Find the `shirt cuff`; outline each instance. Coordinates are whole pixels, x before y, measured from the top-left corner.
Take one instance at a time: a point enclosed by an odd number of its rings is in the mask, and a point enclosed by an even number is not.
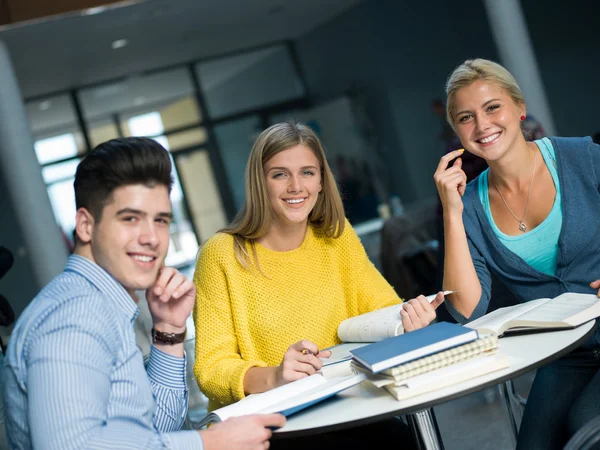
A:
[[[186,357],[177,357],[163,352],[152,345],[150,349],[150,354],[147,368],[147,372],[150,379],[156,383],[172,389],[186,389]]]
[[[203,450],[204,448],[202,439],[200,433],[197,431],[189,430],[191,431],[181,431],[162,434],[163,443],[167,449],[188,450]]]

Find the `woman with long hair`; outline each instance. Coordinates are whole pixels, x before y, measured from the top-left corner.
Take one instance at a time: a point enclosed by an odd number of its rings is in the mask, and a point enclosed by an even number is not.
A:
[[[488,59],[466,60],[454,70],[447,81],[447,119],[461,140],[464,149],[453,151],[442,157],[434,176],[443,207],[445,253],[443,285],[459,290],[446,305],[455,318],[462,323],[479,318],[487,312],[491,289],[491,273],[496,274],[521,302],[539,298],[552,298],[566,291],[600,294],[600,147],[589,138],[566,138],[554,137],[528,141],[524,135],[521,124],[527,117],[527,106],[516,80],[504,67]],[[518,441],[518,449],[562,449],[570,436],[591,418],[600,414],[600,345],[597,334],[579,349],[538,370],[528,397]],[[460,155],[465,150],[484,159],[489,167],[467,185]]]
[[[322,365],[320,357],[328,357],[330,353],[323,349],[340,343],[337,333],[338,325],[347,318],[401,302],[394,290],[370,261],[358,237],[345,217],[342,201],[319,139],[310,128],[302,124],[290,122],[274,125],[262,132],[253,146],[246,168],[246,202],[233,223],[207,241],[201,250],[194,277],[197,288],[197,298],[194,314],[196,333],[196,361],[194,370],[201,390],[208,396],[210,410],[239,400],[248,394],[262,392],[315,373]],[[431,305],[422,295],[406,303],[401,313],[405,331],[423,327],[436,317],[434,309],[444,300],[441,292]]]

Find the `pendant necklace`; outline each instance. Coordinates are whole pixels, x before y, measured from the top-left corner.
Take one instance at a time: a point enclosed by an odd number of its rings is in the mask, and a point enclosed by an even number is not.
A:
[[[513,217],[519,222],[519,230],[526,233],[527,228],[524,222],[530,197],[533,182],[535,173],[536,161],[536,153],[534,153],[533,170],[526,202],[522,218],[520,219],[515,215],[507,203],[502,194],[498,188],[495,182],[494,178],[491,178],[495,188],[504,204]]]

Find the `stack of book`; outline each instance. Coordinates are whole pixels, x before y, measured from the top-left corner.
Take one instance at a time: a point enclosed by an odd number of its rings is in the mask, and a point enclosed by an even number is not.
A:
[[[364,373],[371,382],[379,387],[383,387],[397,399],[401,400],[432,391],[508,367],[510,362],[506,356],[498,353],[498,336],[494,334],[481,334],[476,330],[446,322],[438,322],[422,329],[386,339],[351,350],[352,358],[351,367],[355,373]]]

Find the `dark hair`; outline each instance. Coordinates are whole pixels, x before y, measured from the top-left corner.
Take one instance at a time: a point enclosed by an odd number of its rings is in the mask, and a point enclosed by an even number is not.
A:
[[[77,168],[74,184],[76,208],[86,208],[98,222],[101,218],[103,209],[115,189],[126,185],[142,184],[147,186],[164,185],[170,192],[173,181],[171,175],[171,161],[167,150],[155,140],[142,137],[128,137],[115,139],[99,144],[81,162]]]

